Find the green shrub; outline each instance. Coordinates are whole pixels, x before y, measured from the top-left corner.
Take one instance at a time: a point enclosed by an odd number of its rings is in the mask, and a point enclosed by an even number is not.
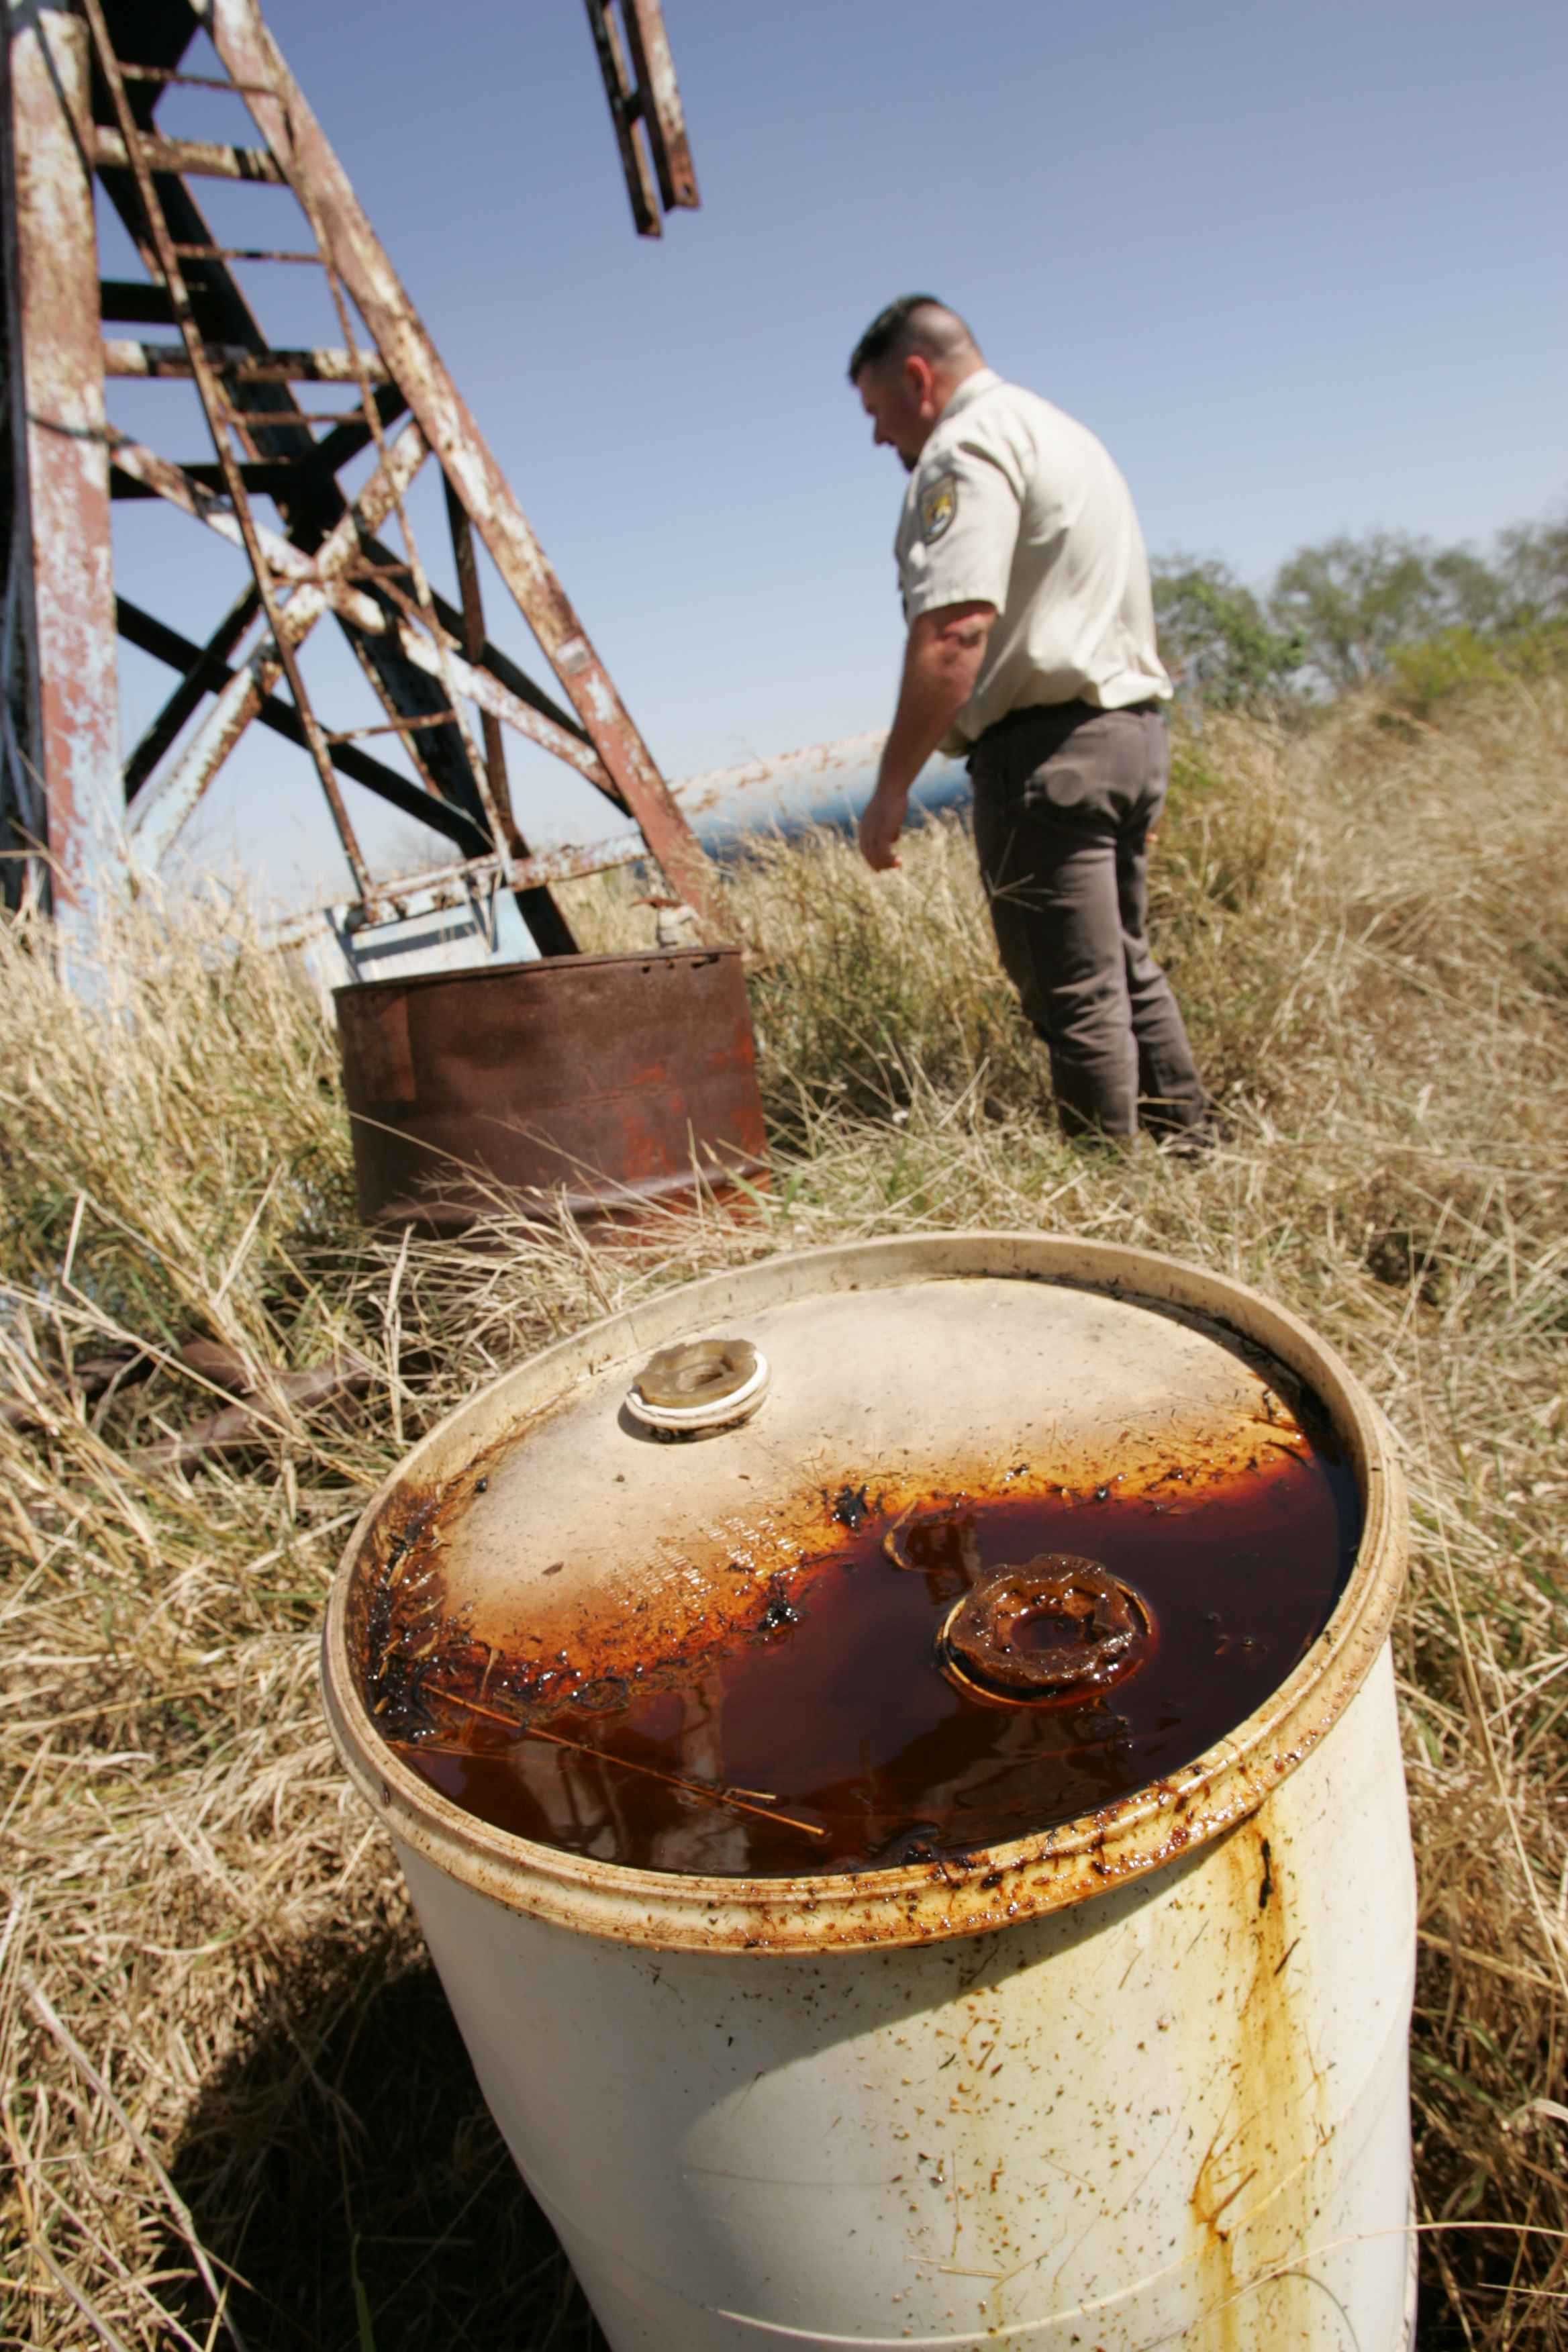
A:
[[[1457,626],[1393,648],[1389,657],[1394,700],[1418,718],[1426,719],[1447,698],[1482,688],[1500,687],[1568,672],[1568,623],[1552,619],[1497,635],[1484,635],[1470,626]]]

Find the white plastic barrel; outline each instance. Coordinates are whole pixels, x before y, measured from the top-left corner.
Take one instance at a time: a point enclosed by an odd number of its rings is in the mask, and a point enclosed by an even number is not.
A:
[[[1152,1255],[1068,1240],[969,1234],[810,1253],[694,1284],[600,1324],[509,1374],[428,1437],[362,1518],[335,1583],[323,1651],[328,1716],[349,1773],[388,1830],[482,2087],[530,2189],[556,2228],[615,2352],[737,2352],[750,2347],[1038,2346],[1042,2351],[1397,2352],[1415,2342],[1405,2051],[1415,1959],[1413,1875],[1386,1633],[1405,1557],[1404,1495],[1381,1419],[1342,1364],[1298,1321],[1242,1286]],[[697,1623],[721,1594],[741,1528],[761,1574],[842,1479],[980,1484],[1027,1447],[1070,1479],[1100,1464],[1121,1476],[1173,1450],[1221,1474],[1258,1443],[1268,1382],[1258,1347],[1316,1392],[1353,1464],[1363,1518],[1353,1570],[1323,1633],[1260,1708],[1193,1763],[1093,1815],[964,1858],[818,1877],[746,1879],[627,1868],[510,1836],[447,1802],[383,1740],[364,1703],[360,1660],[366,1593],[416,1559],[450,1622],[481,1643],[637,1608],[653,1629]],[[768,1358],[772,1387],[754,1421],[695,1444],[650,1444],[624,1415],[626,1389],[651,1349],[719,1332],[751,1339]]]

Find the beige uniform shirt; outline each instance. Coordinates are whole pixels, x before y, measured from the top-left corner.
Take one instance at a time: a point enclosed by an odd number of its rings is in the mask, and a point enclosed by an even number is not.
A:
[[[1103,446],[1088,430],[1045,400],[983,368],[963,382],[945,407],[911,474],[895,543],[906,621],[942,606],[971,601],[990,603],[998,612],[974,691],[941,748],[960,755],[994,722],[1017,709],[1077,699],[1109,709],[1171,695],[1171,684],[1158,656],[1147,556],[1128,487]]]

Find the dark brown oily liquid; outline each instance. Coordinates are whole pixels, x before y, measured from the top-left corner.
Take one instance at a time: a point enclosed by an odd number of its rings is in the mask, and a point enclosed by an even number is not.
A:
[[[497,1827],[608,1862],[688,1874],[788,1877],[945,1858],[1013,1840],[1110,1804],[1189,1761],[1250,1714],[1288,1675],[1325,1623],[1352,1561],[1361,1517],[1350,1469],[1318,1445],[1301,1458],[1276,1452],[1254,1473],[1171,1498],[1021,1496],[958,1499],[901,1538],[910,1567],[895,1566],[882,1549],[889,1519],[876,1509],[835,1549],[774,1580],[774,1603],[680,1687],[646,1693],[612,1711],[561,1710],[544,1727],[598,1754],[548,1744],[472,1716],[401,1750],[436,1788]],[[1002,1706],[956,1688],[937,1664],[938,1628],[976,1573],[1050,1551],[1090,1558],[1138,1590],[1157,1622],[1153,1651],[1136,1674],[1082,1697]],[[656,1773],[729,1792],[731,1803],[686,1791]]]

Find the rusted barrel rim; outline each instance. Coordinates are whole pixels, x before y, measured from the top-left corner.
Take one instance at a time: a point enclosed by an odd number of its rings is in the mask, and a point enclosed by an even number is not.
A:
[[[1306,1758],[1352,1701],[1385,1641],[1405,1571],[1408,1514],[1388,1424],[1349,1369],[1303,1322],[1259,1293],[1222,1275],[1151,1252],[1062,1236],[975,1232],[868,1242],[803,1253],[688,1284],[594,1325],[507,1373],[431,1432],[366,1507],[349,1538],[333,1584],[323,1636],[323,1687],[330,1729],[355,1787],[395,1837],[451,1876],[515,1909],[606,1937],[662,1948],[738,1952],[827,1951],[916,1943],[984,1931],[1089,1898],[1198,1847],[1248,1813]],[[1350,1455],[1361,1494],[1363,1525],[1352,1570],[1330,1621],[1305,1657],[1258,1711],[1192,1763],[1106,1808],[1054,1828],[952,1860],[851,1874],[748,1880],[654,1873],[595,1861],[503,1832],[444,1799],[382,1742],[358,1700],[345,1638],[345,1601],[360,1547],[382,1509],[409,1476],[452,1475],[451,1434],[462,1424],[462,1460],[474,1458],[574,1383],[688,1332],[738,1326],[746,1314],[827,1292],[975,1277],[1069,1282],[1206,1314],[1263,1346],[1317,1393]]]

